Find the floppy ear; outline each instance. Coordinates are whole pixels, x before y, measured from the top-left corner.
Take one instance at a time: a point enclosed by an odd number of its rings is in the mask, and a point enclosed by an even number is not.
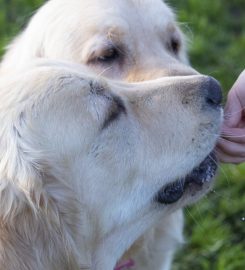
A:
[[[37,154],[30,146],[29,142],[30,138],[23,138],[21,129],[24,125],[23,114],[20,114],[15,121],[9,117],[0,117],[2,125],[0,128],[0,218],[6,221],[11,222],[13,218],[17,215],[26,207],[30,209],[35,213],[40,205],[40,203],[45,206],[45,198],[42,187],[42,177],[39,171],[39,166],[37,158],[36,159]]]
[[[78,262],[79,257],[76,239],[80,237],[80,227],[81,221],[77,203],[74,198],[74,194],[69,193],[58,179],[52,176],[45,174],[44,167],[40,159],[41,153],[33,147],[35,138],[31,132],[31,125],[25,124],[24,114],[16,112],[16,107],[13,111],[18,115],[14,121],[10,110],[7,112],[8,118],[0,107],[0,122],[3,124],[0,127],[0,269],[11,270],[38,269],[46,269],[47,267],[51,269],[79,269]]]

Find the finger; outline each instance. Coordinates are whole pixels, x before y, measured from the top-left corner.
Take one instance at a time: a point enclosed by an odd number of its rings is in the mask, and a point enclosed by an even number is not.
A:
[[[245,144],[245,129],[241,128],[232,128],[224,125],[222,128],[221,133],[221,137],[225,139],[226,140],[233,142],[239,143],[241,144]]]
[[[242,117],[242,107],[235,91],[232,88],[229,93],[227,98],[227,102],[224,109],[224,124],[229,127],[237,127]]]
[[[218,142],[218,149],[219,149],[224,153],[232,157],[236,157],[243,158],[245,159],[245,145],[239,144],[240,143],[231,142],[227,140],[221,138]]]
[[[216,153],[218,161],[223,163],[240,164],[244,162],[245,162],[245,158],[238,157],[234,157],[230,156],[223,152],[222,151],[222,150],[217,149]]]
[[[240,75],[232,87],[228,94],[227,101],[224,111],[225,115],[224,116],[226,125],[232,127],[236,127],[238,124],[242,116],[242,112],[244,108],[245,104],[245,69]]]
[[[239,76],[238,78],[232,87],[230,91],[230,93],[236,93],[237,96],[240,101],[241,104],[244,105],[245,105],[245,69]]]

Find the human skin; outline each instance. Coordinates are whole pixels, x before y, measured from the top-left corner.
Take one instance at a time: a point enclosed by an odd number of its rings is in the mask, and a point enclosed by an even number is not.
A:
[[[216,149],[217,151],[218,157],[221,162],[237,164],[245,162],[245,69],[240,75],[232,87],[228,94],[227,101],[224,111],[224,121],[222,129],[220,138]]]

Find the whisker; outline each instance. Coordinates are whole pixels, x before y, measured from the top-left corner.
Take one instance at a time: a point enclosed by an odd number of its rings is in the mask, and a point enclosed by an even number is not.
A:
[[[226,138],[229,138],[227,137],[225,138],[224,136],[220,137],[219,136],[218,141],[228,142],[227,141],[227,139]]]
[[[221,132],[221,136],[224,138],[241,138],[245,137],[245,135],[223,135]]]
[[[216,164],[218,167],[218,168],[223,176],[224,176],[228,185],[230,185],[230,179],[223,168],[222,167],[222,166],[218,164],[218,162],[213,159],[211,158],[213,157],[210,157]],[[219,150],[215,149],[214,151],[215,153],[219,153]]]
[[[243,107],[239,110],[235,111],[231,113],[225,112],[224,115],[225,120],[226,119],[235,114],[239,114],[242,113],[245,108],[245,106]]]
[[[196,209],[199,217],[202,223],[203,219],[203,215],[202,217],[201,213],[198,203],[196,206],[195,204],[195,209]]]
[[[199,226],[203,229],[204,229],[202,225],[195,217],[195,215],[194,217],[188,208],[190,207],[186,207],[187,215],[189,215],[195,223],[195,224]]]
[[[185,34],[185,35],[184,39],[186,44],[191,44],[193,41],[194,35],[192,30],[191,27],[190,27],[188,22],[178,22],[178,26],[182,29]]]
[[[226,200],[232,203],[235,201],[235,200],[230,197],[226,195],[226,196],[220,194],[220,192],[216,192],[216,190],[212,189],[210,192],[214,194],[215,194],[215,196]]]
[[[213,137],[213,136],[217,137],[218,140],[224,140],[224,142],[227,137],[227,139],[232,138],[245,138],[245,134],[243,135],[228,135],[223,132],[222,132],[219,134],[212,133],[208,134],[208,136]]]
[[[103,70],[99,73],[94,76],[92,80],[93,83],[96,83],[96,81],[102,79],[104,73],[113,68],[112,67],[111,65],[110,67],[108,67]]]
[[[103,74],[113,68],[111,67],[113,66],[110,66],[106,68],[96,75],[96,77],[100,79],[103,75]]]
[[[221,141],[226,141],[225,138],[221,137],[219,137],[218,140]]]

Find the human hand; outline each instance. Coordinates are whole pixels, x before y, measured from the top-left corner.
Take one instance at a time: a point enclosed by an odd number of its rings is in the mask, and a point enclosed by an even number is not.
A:
[[[224,121],[223,126],[221,132],[221,137],[219,140],[217,147],[217,153],[218,157],[221,162],[238,164],[239,163],[245,162],[245,69],[240,75],[228,94],[227,101],[224,111]]]

